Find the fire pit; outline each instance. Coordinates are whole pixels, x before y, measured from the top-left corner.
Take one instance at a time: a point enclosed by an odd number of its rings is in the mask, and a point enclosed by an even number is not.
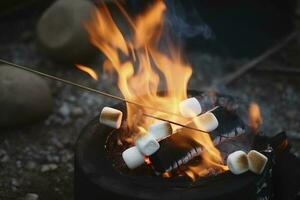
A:
[[[118,86],[124,98],[118,98],[126,103],[102,108],[100,116],[95,119],[84,129],[77,142],[75,161],[75,193],[76,199],[133,199],[140,200],[171,199],[185,199],[189,200],[204,199],[268,199],[272,196],[270,180],[273,154],[266,142],[253,152],[254,146],[260,146],[253,142],[258,130],[260,122],[259,107],[255,104],[251,104],[248,112],[249,105],[239,102],[231,96],[221,95],[210,92],[188,91],[188,81],[192,74],[192,69],[183,58],[179,49],[175,47],[168,35],[168,31],[164,29],[164,13],[166,6],[163,1],[156,1],[141,14],[132,19],[121,4],[116,4],[128,23],[131,34],[127,35],[123,33],[105,5],[101,5],[92,18],[85,26],[89,34],[92,44],[106,56],[103,66],[104,72],[107,76],[116,75],[118,79]],[[91,68],[84,66],[84,71],[91,75]]]
[[[120,133],[116,130],[100,124],[98,117],[88,124],[81,134],[77,142],[76,148],[75,165],[75,196],[77,200],[88,199],[171,199],[225,199],[256,199],[259,197],[271,197],[270,170],[272,166],[271,158],[261,175],[255,175],[254,173],[248,172],[237,176],[228,171],[216,174],[210,173],[193,181],[187,176],[182,175],[169,177],[157,176],[145,165],[134,170],[128,170],[122,160],[122,152],[126,146],[118,147],[115,135]],[[245,137],[240,139],[236,142],[220,143],[219,148],[223,157],[235,150],[234,145],[239,149],[243,148],[248,149],[254,146],[250,129],[244,126],[243,128],[248,131],[240,135]],[[217,95],[217,104],[234,110],[230,111],[239,113],[240,109],[235,106],[236,104],[231,97],[221,95]],[[222,130],[216,130],[213,134],[218,135],[220,131],[224,133],[242,125],[243,120],[237,121],[230,119],[232,122],[229,126]],[[113,107],[126,113],[125,104],[118,104]],[[201,92],[190,91],[189,94],[193,96],[201,95]],[[272,157],[272,152],[264,151],[265,156]],[[233,143],[230,147],[227,146]]]

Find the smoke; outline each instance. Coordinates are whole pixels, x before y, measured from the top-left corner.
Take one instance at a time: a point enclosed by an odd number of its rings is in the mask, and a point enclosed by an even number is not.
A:
[[[184,39],[196,37],[202,37],[208,40],[215,40],[215,34],[208,24],[205,23],[201,17],[199,12],[198,12],[196,4],[193,3],[193,1],[189,1],[189,5],[181,0],[166,0],[165,2],[167,6],[166,17],[166,24],[172,31],[176,37]],[[184,3],[187,5],[183,6],[183,4]]]

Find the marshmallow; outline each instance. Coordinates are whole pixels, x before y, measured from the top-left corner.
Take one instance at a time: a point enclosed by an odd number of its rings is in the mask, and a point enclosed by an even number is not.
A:
[[[172,126],[167,122],[160,121],[158,122],[153,124],[149,126],[148,130],[151,135],[158,141],[159,141],[172,134]]]
[[[237,175],[240,174],[241,174],[249,170],[248,160],[247,158],[247,154],[245,152],[241,151],[237,151],[235,152],[230,154],[227,159],[227,164],[229,168],[229,169],[232,173]]]
[[[116,129],[120,128],[122,121],[122,119],[123,113],[119,110],[109,107],[104,107],[101,112],[99,122],[100,120],[100,123],[104,124],[113,128],[117,128]]]
[[[122,157],[125,163],[128,167],[128,168],[132,169],[136,168],[140,166],[145,162],[144,157],[144,156],[139,150],[136,146],[134,146],[126,150],[122,153]]]
[[[148,133],[147,134],[140,136],[135,140],[135,144],[141,153],[142,153],[147,156],[149,156],[156,152],[160,147],[159,143],[157,141],[153,135]]]
[[[218,120],[212,112],[207,112],[193,119],[193,123],[201,130],[206,132],[210,132],[214,130],[218,127],[219,123]]]
[[[198,100],[194,97],[193,98],[189,98],[185,100],[181,101],[181,103],[179,105],[179,110],[182,116],[190,118],[196,117],[197,115],[201,114],[202,110],[202,108]]]
[[[261,174],[263,171],[268,161],[268,158],[264,155],[257,151],[253,150],[251,150],[248,154],[248,159],[249,167],[250,171],[251,171],[257,174]]]

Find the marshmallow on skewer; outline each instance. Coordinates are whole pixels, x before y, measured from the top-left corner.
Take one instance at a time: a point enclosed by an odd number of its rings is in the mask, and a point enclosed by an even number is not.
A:
[[[133,169],[134,169],[140,166],[145,163],[144,156],[139,150],[136,146],[134,146],[132,147],[127,149],[122,153],[122,157],[124,161],[128,168]]]
[[[122,121],[122,119],[123,113],[119,110],[109,107],[104,107],[101,112],[99,122],[100,120],[100,123],[104,124],[113,128],[117,128],[116,129],[120,128]]]
[[[149,156],[156,152],[160,147],[159,143],[157,141],[153,135],[148,133],[147,133],[143,135],[138,137],[135,141],[135,144],[137,148],[138,148],[141,153],[147,156]]]
[[[249,167],[250,171],[251,171],[257,174],[261,174],[263,171],[268,161],[268,158],[264,155],[257,151],[253,150],[251,150],[248,154],[248,159]]]
[[[202,110],[201,104],[199,102],[195,97],[193,97],[182,101],[179,105],[179,110],[182,116],[190,118],[196,117],[197,115],[201,114]]]
[[[206,132],[210,132],[214,130],[218,127],[219,123],[218,120],[215,115],[211,112],[207,112],[193,119],[193,123],[201,130]]]
[[[172,134],[172,127],[170,123],[162,121],[160,121],[158,122],[153,124],[149,126],[148,130],[149,134],[150,134],[158,141],[159,141],[167,137]]]
[[[237,175],[240,174],[241,174],[249,170],[248,160],[247,158],[247,154],[245,152],[241,151],[237,151],[235,152],[230,154],[227,159],[227,164],[229,168],[229,169],[232,173]]]

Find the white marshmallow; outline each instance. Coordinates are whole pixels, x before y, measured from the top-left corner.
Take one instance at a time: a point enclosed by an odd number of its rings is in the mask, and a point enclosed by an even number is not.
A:
[[[268,158],[264,155],[257,151],[253,150],[251,150],[248,154],[248,159],[249,167],[250,171],[251,171],[257,174],[261,174],[263,171],[268,161]]]
[[[154,137],[154,136],[148,133],[139,137],[135,140],[135,144],[140,151],[142,153],[147,156],[149,156],[156,152],[160,147],[159,143],[157,141]]]
[[[207,112],[193,119],[193,123],[201,130],[206,132],[210,132],[214,130],[218,127],[219,123],[217,119],[214,114],[210,112]]]
[[[179,105],[179,110],[182,116],[190,118],[196,117],[197,115],[201,114],[202,110],[202,108],[198,100],[194,97],[193,98],[189,98],[185,100],[182,101]]]
[[[109,107],[104,107],[101,112],[99,122],[100,120],[100,123],[104,124],[113,128],[117,128],[116,129],[120,128],[122,121],[122,119],[123,113],[119,110]]]
[[[153,124],[149,126],[148,130],[151,135],[158,141],[159,141],[172,134],[172,128],[171,124],[167,122],[160,121],[158,122]]]
[[[145,162],[144,157],[144,156],[139,150],[136,146],[134,146],[126,150],[122,153],[122,157],[125,163],[128,167],[128,168],[132,169],[136,168],[140,166]]]
[[[247,158],[247,154],[245,152],[241,151],[237,151],[235,152],[230,154],[227,159],[227,164],[229,168],[229,169],[232,173],[237,175],[240,174],[241,174],[249,170],[248,160]]]

